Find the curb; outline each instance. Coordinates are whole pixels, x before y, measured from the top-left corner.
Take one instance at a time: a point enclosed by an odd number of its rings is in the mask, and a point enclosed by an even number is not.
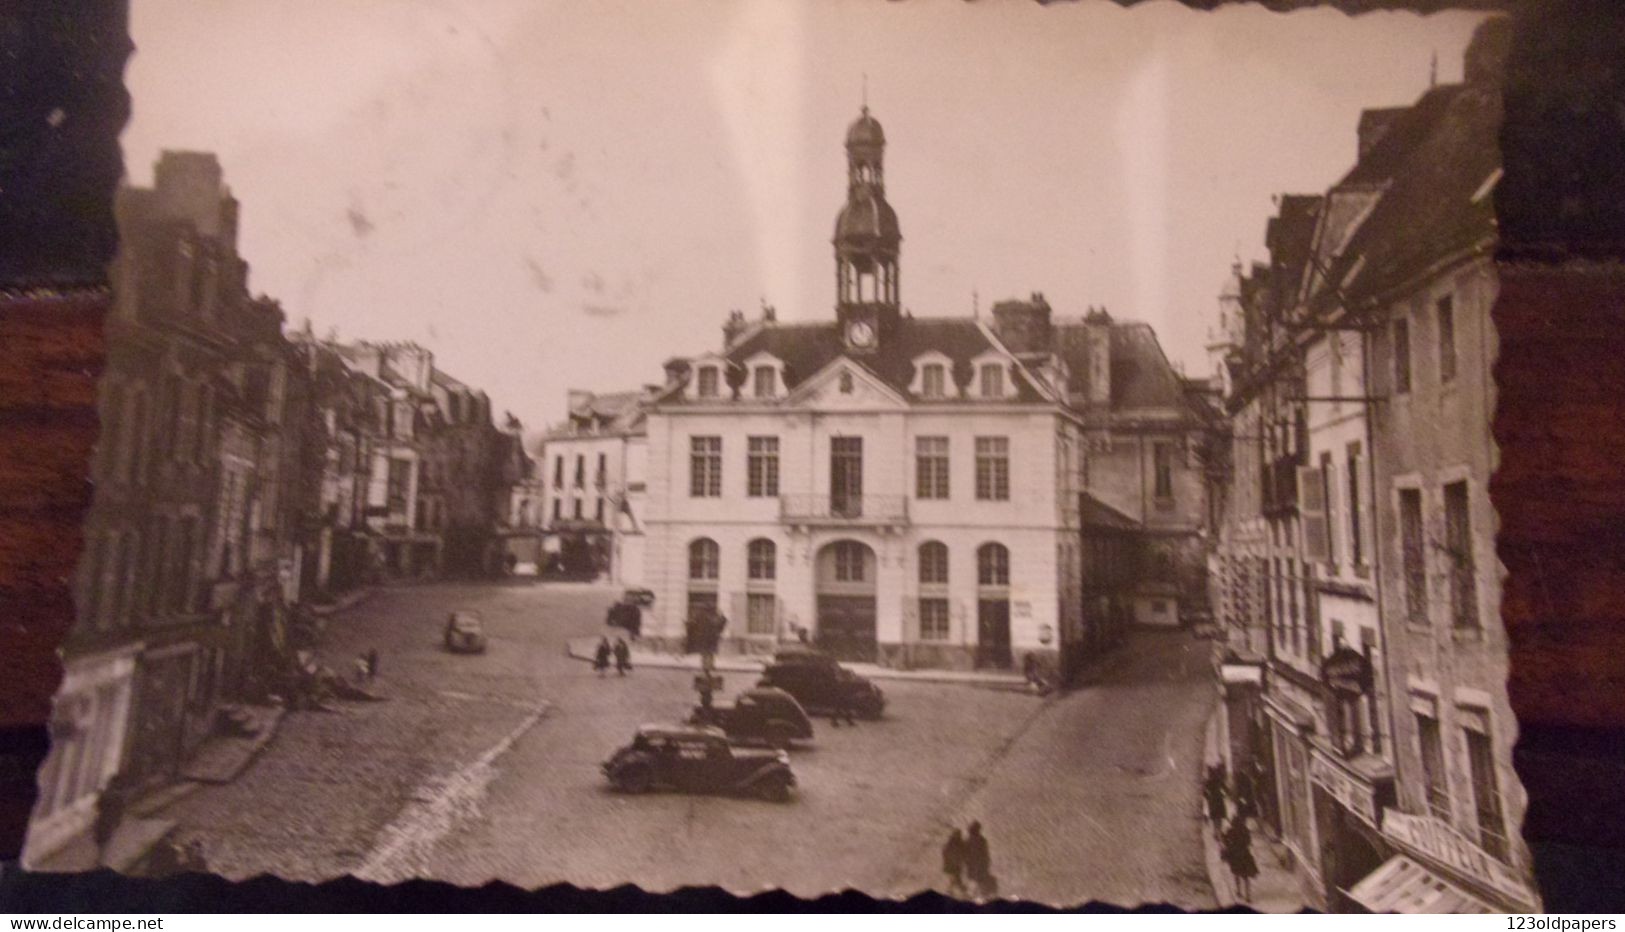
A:
[[[349,610],[369,598],[375,592],[375,587],[368,586],[360,589],[354,590],[341,596],[333,602],[321,606],[313,605],[308,610],[314,615],[321,618],[327,618],[337,613]]]
[[[1025,678],[1011,674],[991,674],[965,675],[947,671],[911,670],[907,671],[861,665],[855,672],[872,679],[895,681],[926,682],[1028,692]],[[646,652],[632,656],[633,666],[658,669],[700,670],[699,658],[686,655],[651,654]],[[713,669],[721,673],[760,673],[766,668],[766,662],[738,657],[721,656],[716,658]],[[595,637],[566,640],[566,655],[573,659],[591,663],[596,642]]]

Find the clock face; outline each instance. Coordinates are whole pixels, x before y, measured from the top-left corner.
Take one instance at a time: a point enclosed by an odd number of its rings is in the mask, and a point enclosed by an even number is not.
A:
[[[870,347],[874,345],[875,339],[875,333],[873,327],[868,322],[858,321],[850,324],[847,331],[849,341],[852,345],[860,347]]]

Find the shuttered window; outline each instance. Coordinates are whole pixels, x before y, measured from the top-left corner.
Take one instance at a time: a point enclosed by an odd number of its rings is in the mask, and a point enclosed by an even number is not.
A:
[[[1329,525],[1328,521],[1324,471],[1315,467],[1297,467],[1299,501],[1298,505],[1306,555],[1310,561],[1321,563],[1331,563]]]

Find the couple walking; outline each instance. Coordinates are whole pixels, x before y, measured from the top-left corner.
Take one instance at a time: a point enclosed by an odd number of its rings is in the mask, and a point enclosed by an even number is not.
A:
[[[992,872],[990,850],[979,821],[972,821],[964,834],[957,827],[953,830],[942,849],[942,869],[948,880],[948,892],[956,897],[973,896],[987,899],[998,895],[998,883]]]
[[[630,649],[624,638],[617,637],[612,649],[608,637],[602,637],[595,652],[593,665],[600,677],[605,676],[612,654],[618,675],[625,676],[632,668],[630,657]]]
[[[1251,880],[1260,873],[1251,846],[1250,817],[1256,813],[1255,795],[1249,774],[1238,774],[1234,795],[1235,811],[1225,827],[1231,794],[1227,789],[1226,769],[1222,763],[1210,766],[1202,790],[1208,817],[1219,844],[1219,855],[1231,872],[1238,900],[1245,902],[1251,899]]]

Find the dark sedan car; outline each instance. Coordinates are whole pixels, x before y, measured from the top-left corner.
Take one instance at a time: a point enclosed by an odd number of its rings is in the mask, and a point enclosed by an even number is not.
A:
[[[744,692],[732,701],[717,701],[708,706],[696,706],[689,720],[690,724],[719,726],[732,741],[760,741],[772,747],[786,749],[796,740],[810,740],[813,736],[812,724],[805,711],[792,695],[780,689],[758,688]]]
[[[852,672],[827,655],[810,649],[793,648],[776,654],[773,663],[767,667],[758,685],[780,689],[790,694],[809,712],[829,714],[841,709],[848,709],[864,719],[879,719],[884,712],[885,698],[880,688],[866,678]]]
[[[444,631],[443,644],[448,651],[456,653],[482,653],[486,650],[487,642],[483,627],[483,620],[478,613],[467,611],[457,611],[450,614]]]
[[[726,733],[715,727],[684,725],[645,725],[639,729],[632,742],[616,752],[600,767],[615,789],[629,793],[642,793],[661,788],[693,793],[752,795],[775,802],[789,801],[796,782],[785,751],[739,749],[730,745]]]

